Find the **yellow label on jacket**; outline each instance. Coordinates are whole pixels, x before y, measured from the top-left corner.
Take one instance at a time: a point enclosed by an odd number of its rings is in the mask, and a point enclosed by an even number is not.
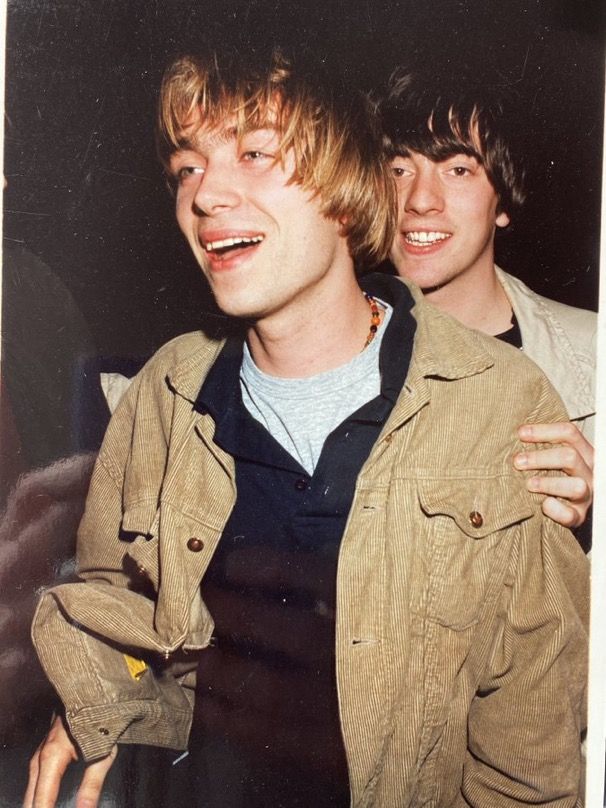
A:
[[[123,654],[124,658],[130,674],[133,679],[139,680],[148,668],[147,664],[142,660],[137,659],[126,654]]]

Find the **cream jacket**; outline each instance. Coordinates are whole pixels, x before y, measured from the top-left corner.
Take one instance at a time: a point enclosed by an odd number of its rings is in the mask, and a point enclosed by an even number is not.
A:
[[[519,324],[525,353],[538,364],[562,398],[571,420],[575,421],[587,438],[593,442],[594,435],[597,316],[595,312],[569,306],[538,295],[521,281],[496,267],[497,275],[508,297]]]
[[[542,516],[539,499],[525,490],[523,475],[512,468],[511,454],[522,448],[515,433],[522,422],[562,419],[563,406],[535,365],[510,346],[468,330],[418,299],[414,312],[418,323],[412,360],[405,386],[359,477],[340,551],[337,581],[336,658],[340,716],[350,775],[351,805],[357,807],[451,806],[580,805],[581,760],[579,744],[586,674],[587,560],[569,532]],[[212,635],[213,622],[200,597],[200,583],[235,500],[234,461],[214,444],[212,417],[191,409],[202,381],[222,346],[197,332],[174,340],[159,351],[134,381],[114,415],[99,456],[79,536],[78,567],[85,582],[56,587],[42,596],[32,633],[45,670],[63,699],[70,728],[86,759],[105,755],[116,741],[185,748],[191,719],[191,672]]]

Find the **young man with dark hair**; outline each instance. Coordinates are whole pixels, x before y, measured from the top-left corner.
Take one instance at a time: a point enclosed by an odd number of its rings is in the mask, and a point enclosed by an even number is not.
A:
[[[360,97],[275,52],[265,66],[223,54],[179,59],[166,72],[160,102],[159,151],[175,185],[177,219],[227,321],[241,328],[223,340],[197,332],[175,339],[156,354],[133,382],[112,419],[96,466],[79,538],[78,567],[84,582],[57,587],[43,596],[33,627],[34,643],[65,707],[32,761],[26,807],[47,808],[55,803],[63,771],[79,754],[89,761],[80,790],[80,804],[95,805],[118,744],[146,744],[190,753],[165,773],[163,789],[141,805],[262,806],[338,806],[576,804],[580,795],[586,643],[587,562],[571,534],[542,515],[540,498],[526,491],[523,474],[511,467],[518,423],[560,421],[564,411],[542,373],[520,354],[443,316],[398,278],[372,274],[359,282],[353,267],[385,258],[394,237],[395,192],[374,118]]]
[[[519,211],[525,198],[523,169],[512,145],[515,122],[508,117],[503,98],[484,86],[438,83],[430,76],[415,76],[396,70],[379,108],[398,192],[398,228],[390,256],[399,275],[419,285],[431,303],[470,327],[498,337],[520,348],[541,367],[562,398],[572,422],[524,427],[520,437],[529,442],[562,444],[520,454],[516,459],[519,469],[560,469],[568,476],[532,476],[529,481],[529,489],[546,495],[544,512],[568,528],[582,525],[592,500],[593,422],[595,411],[595,347],[597,320],[595,313],[564,305],[540,296],[494,264],[494,240],[497,229],[506,227]]]

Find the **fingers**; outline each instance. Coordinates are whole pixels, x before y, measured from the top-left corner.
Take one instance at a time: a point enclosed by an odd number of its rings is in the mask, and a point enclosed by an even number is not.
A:
[[[542,508],[543,512],[555,521],[567,527],[577,527],[584,523],[593,499],[593,448],[574,424],[567,422],[562,423],[525,425],[519,429],[519,436],[526,442],[549,443],[554,442],[560,444],[549,448],[518,453],[514,458],[514,466],[520,470],[533,471],[555,470],[563,472],[564,476],[550,476],[532,477],[527,480],[527,487],[530,491],[546,495]]]
[[[587,516],[592,501],[591,490],[583,479],[572,477],[564,476],[560,477],[532,477],[527,480],[527,487],[529,491],[547,496],[542,505],[543,513],[558,523],[569,528],[574,528],[583,524]]]
[[[571,422],[558,422],[549,424],[527,424],[520,427],[518,434],[523,441],[531,443],[551,443],[564,444],[575,450],[589,468],[593,470],[594,450],[592,445],[583,435],[575,424]]]
[[[540,449],[518,453],[514,459],[515,467],[524,470],[545,470],[549,469],[560,470],[571,476],[579,477],[589,483],[593,477],[591,467],[587,465],[582,457],[572,446],[558,446],[552,448]]]
[[[39,770],[39,751],[38,749],[30,761],[29,768],[29,775],[27,787],[23,801],[23,808],[32,808],[34,796]]]
[[[51,808],[55,806],[62,778],[65,771],[70,762],[77,759],[76,751],[65,729],[62,719],[58,717],[54,722],[48,734],[34,755],[30,763],[29,780],[23,804],[25,808]]]
[[[533,476],[527,480],[527,486],[530,491],[543,494],[547,496],[559,497],[568,501],[570,505],[589,507],[591,500],[591,491],[589,487],[582,478],[563,476]]]
[[[76,798],[76,804],[75,808],[95,808],[98,804],[105,779],[117,755],[117,747],[114,746],[110,755],[89,765],[86,769],[79,789]]]
[[[571,506],[563,501],[553,497],[546,497],[542,503],[542,510],[544,514],[555,522],[570,529],[580,526],[585,520],[588,509]]]
[[[61,718],[57,716],[48,734],[34,755],[30,763],[29,781],[23,803],[23,808],[55,808],[63,776],[69,764],[77,759],[77,752]],[[110,755],[87,766],[76,799],[76,808],[96,808],[106,776],[117,754],[117,747],[114,747]]]

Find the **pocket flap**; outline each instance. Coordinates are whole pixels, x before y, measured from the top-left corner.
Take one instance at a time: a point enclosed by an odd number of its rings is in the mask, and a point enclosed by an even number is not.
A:
[[[122,520],[121,527],[122,531],[126,533],[138,534],[143,536],[150,537],[157,533],[158,519],[158,508],[156,502],[145,502],[134,505],[130,505],[125,508]]]
[[[523,478],[511,475],[487,478],[483,477],[474,478],[464,477],[433,479],[423,479],[418,481],[418,494],[422,509],[428,516],[444,515],[453,519],[461,531],[470,537],[479,539],[531,517],[536,512],[530,495],[524,486]]]

